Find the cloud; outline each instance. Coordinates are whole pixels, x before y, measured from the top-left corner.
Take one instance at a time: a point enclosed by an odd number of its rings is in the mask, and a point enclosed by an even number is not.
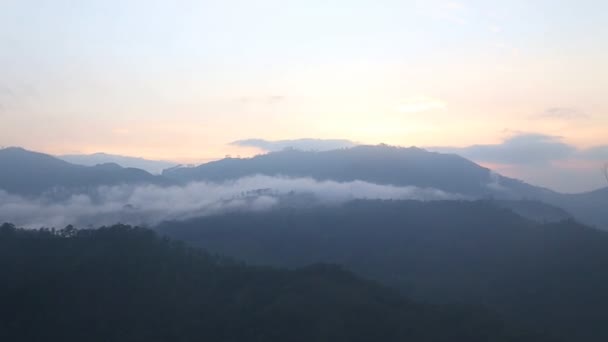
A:
[[[439,147],[430,149],[435,151],[458,154],[473,160],[480,162],[511,164],[538,164],[570,157],[577,152],[576,148],[561,141],[559,137],[537,134],[521,134],[511,137],[500,144],[474,145],[462,148]]]
[[[428,97],[414,97],[403,100],[398,106],[397,110],[402,113],[418,113],[431,111],[438,110],[444,110],[448,107],[443,101],[436,99]]]
[[[271,209],[287,199],[302,196],[316,204],[337,204],[356,199],[395,199],[440,200],[462,199],[465,197],[433,189],[425,189],[414,187],[399,187],[380,185],[359,181],[342,183],[331,181],[317,181],[307,178],[289,178],[262,176],[255,176],[222,183],[209,183],[201,182],[180,186],[164,187],[151,185],[100,187],[90,194],[75,194],[65,200],[61,201],[45,196],[32,200],[8,194],[0,190],[0,222],[11,222],[21,226],[33,228],[46,227],[63,227],[68,224],[73,224],[79,227],[109,225],[118,222],[137,225],[154,225],[166,220],[182,220],[195,217],[234,211],[258,211]]]
[[[593,190],[607,186],[601,171],[601,166],[608,161],[608,145],[598,146],[585,149],[580,149],[573,145],[566,143],[559,137],[540,134],[518,133],[499,144],[474,145],[460,148],[448,147],[436,147],[427,149],[439,152],[457,154],[481,164],[505,175],[523,180],[527,182],[560,191],[573,193]]]
[[[303,138],[305,139],[285,140],[272,141],[261,139],[250,139],[240,140],[230,143],[232,145],[247,147],[255,147],[268,152],[279,151],[289,148],[308,151],[309,150],[320,151],[324,151],[352,147],[357,145],[357,143],[343,139],[315,139]]]
[[[498,173],[494,172],[490,172],[490,182],[486,184],[487,187],[497,192],[505,192],[509,191],[509,189],[503,185],[501,183],[501,177]]]
[[[555,119],[568,120],[575,120],[588,119],[589,117],[587,114],[576,108],[568,107],[553,107],[547,109],[540,114],[535,116],[535,118]]]
[[[579,151],[577,154],[577,158],[586,160],[597,161],[608,161],[608,145],[603,146],[598,146],[583,150]]]

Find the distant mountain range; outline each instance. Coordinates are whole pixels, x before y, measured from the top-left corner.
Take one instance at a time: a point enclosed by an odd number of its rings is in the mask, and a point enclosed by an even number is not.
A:
[[[571,218],[608,229],[608,188],[581,194],[562,194],[502,176],[457,155],[430,152],[417,148],[401,148],[379,145],[318,152],[287,150],[245,159],[230,158],[193,167],[173,167],[156,176],[139,169],[110,164],[91,166],[75,165],[55,157],[18,148],[0,149],[0,190],[24,197],[26,203],[42,194],[75,194],[106,185],[147,185],[143,187],[120,187],[134,190],[139,199],[156,199],[154,207],[188,207],[188,215],[169,216],[178,221],[161,223],[154,228],[162,233],[208,250],[262,265],[297,267],[317,262],[342,264],[350,270],[395,288],[414,299],[435,304],[467,304],[489,309],[516,323],[573,341],[602,342],[608,340],[608,329],[604,323],[608,298],[603,294],[608,278],[608,233],[580,224]],[[197,181],[242,184],[230,181],[254,175],[306,178],[302,183],[312,183],[331,193],[330,184],[361,181],[384,188],[415,186],[459,195],[448,201],[356,200],[327,204],[309,193],[288,191],[276,192],[267,188],[251,188],[224,193],[214,184],[190,184]],[[194,201],[199,195],[216,191],[227,206],[262,209],[215,211],[201,218],[201,205]],[[129,201],[116,209],[135,215],[151,215],[144,206],[132,206]],[[100,212],[94,207],[86,207],[94,214],[112,213],[117,204],[111,203]],[[184,201],[171,200],[170,194],[187,189]],[[2,207],[9,212],[20,209],[17,198],[13,198],[17,204]],[[53,211],[60,207],[54,200],[43,202]],[[259,198],[272,205],[248,206],[247,202],[258,203]],[[79,196],[72,196],[66,201],[78,204]],[[58,298],[65,292],[57,291],[47,298]],[[510,339],[482,339],[478,341],[514,341]],[[121,254],[120,265],[131,254]],[[32,307],[37,307],[33,297],[28,295]],[[16,266],[12,264],[15,274],[22,274]],[[84,207],[77,205],[72,209],[79,212]],[[83,201],[99,201],[92,196]],[[40,225],[49,224],[41,217]],[[179,279],[173,274],[166,279]],[[256,187],[254,182],[244,187]],[[61,264],[49,263],[51,268]]]
[[[0,189],[14,194],[34,196],[57,189],[81,190],[104,185],[133,184],[164,184],[168,182],[162,177],[153,175],[145,171],[134,168],[125,168],[113,163],[91,166],[76,165],[46,154],[28,151],[21,148],[4,148],[0,152]]]
[[[142,158],[132,157],[102,153],[95,153],[86,155],[82,154],[66,155],[61,155],[57,157],[73,164],[88,166],[95,166],[101,164],[113,163],[128,168],[136,168],[141,169],[156,175],[161,174],[163,170],[177,166],[179,164],[171,162],[154,160],[150,160]]]
[[[229,158],[204,164],[197,167],[180,167],[163,172],[163,176],[180,182],[199,181],[224,181],[256,174],[275,176],[302,177],[309,177],[319,180],[347,181],[360,180],[378,184],[387,184],[399,186],[413,186],[434,188],[448,192],[461,194],[476,198],[491,198],[511,200],[536,200],[564,209],[585,223],[608,229],[608,188],[582,194],[563,194],[544,188],[534,186],[515,179],[502,176],[457,155],[431,152],[416,147],[404,148],[380,145],[376,146],[357,146],[353,148],[319,152],[292,150],[286,150],[245,159]]]
[[[349,181],[362,180],[372,183],[406,186],[430,187],[453,193],[475,196],[486,196],[495,192],[492,186],[496,181],[490,170],[481,167],[470,161],[455,155],[433,153],[417,148],[400,148],[385,146],[358,146],[352,148],[319,152],[294,150],[285,150],[245,159],[230,158],[208,163],[192,168],[175,168],[162,173],[165,177],[180,181],[224,181],[256,174],[272,176],[309,177],[319,180]],[[499,182],[501,177],[497,176]]]
[[[18,148],[7,148],[0,151],[0,189],[16,194],[35,195],[58,188],[78,189],[103,185],[130,184],[183,184],[196,181],[221,182],[256,175],[299,177],[345,182],[359,180],[375,184],[432,188],[473,198],[493,198],[499,200],[508,200],[541,202],[563,209],[582,222],[601,228],[608,228],[608,188],[582,194],[563,194],[528,184],[518,180],[502,176],[457,155],[431,152],[416,147],[404,148],[379,145],[375,146],[359,146],[343,149],[317,152],[311,151],[287,150],[265,154],[251,158],[228,158],[194,167],[174,167],[163,171],[162,176],[156,176],[140,169],[122,167],[115,163],[92,166],[75,165],[51,156]],[[527,218],[538,214],[528,211]]]

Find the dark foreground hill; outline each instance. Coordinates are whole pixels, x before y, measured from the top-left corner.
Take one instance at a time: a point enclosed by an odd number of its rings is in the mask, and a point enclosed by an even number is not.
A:
[[[259,264],[295,267],[317,262],[327,262],[340,264],[355,272],[396,288],[409,297],[436,303],[465,303],[484,306],[520,323],[566,337],[570,341],[602,342],[608,340],[605,310],[608,306],[608,234],[581,225],[571,220],[548,224],[534,223],[498,206],[494,201],[473,202],[357,201],[338,207],[322,207],[303,209],[286,208],[265,213],[244,213],[202,218],[186,222],[173,222],[159,227],[160,231],[173,237],[210,250]]]
[[[440,308],[408,301],[393,292],[367,281],[362,280],[335,266],[319,265],[292,271],[248,267],[157,237],[149,230],[119,226],[87,231],[23,231],[5,223],[0,229],[0,341],[113,341],[148,342],[159,341],[270,342],[274,341],[311,342],[401,341],[536,342],[548,340],[538,335],[511,330],[496,318],[472,310]]]

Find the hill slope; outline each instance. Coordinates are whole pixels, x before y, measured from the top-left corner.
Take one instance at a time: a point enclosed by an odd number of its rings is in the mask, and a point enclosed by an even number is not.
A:
[[[220,181],[240,178],[249,175],[260,174],[272,176],[280,175],[292,177],[311,177],[318,180],[352,181],[361,180],[373,183],[403,186],[407,185],[438,188],[444,191],[470,195],[482,196],[493,192],[486,186],[494,181],[490,171],[458,156],[428,152],[417,148],[400,148],[384,146],[359,146],[354,148],[319,152],[288,150],[266,154],[247,159],[226,159],[201,165],[195,168],[179,168],[166,171],[163,175],[170,178],[183,181],[203,180],[208,181]]]
[[[605,286],[608,282],[608,234],[568,221],[542,225],[527,220],[490,202],[473,202],[357,201],[340,207],[299,209],[287,208],[264,213],[246,213],[202,218],[186,222],[171,222],[159,227],[160,232],[210,250],[256,263],[288,267],[295,267],[316,262],[340,263],[353,271],[399,289],[408,296],[437,303],[467,303],[485,306],[521,323],[553,332],[572,340],[601,342],[608,339],[608,329],[604,323],[604,313],[608,303]]]
[[[0,189],[14,194],[25,195],[37,195],[56,188],[80,189],[105,185],[113,185],[131,183],[161,184],[166,182],[161,178],[150,174],[142,170],[129,168],[123,168],[115,164],[106,164],[89,167],[72,164],[49,155],[29,151],[19,148],[5,148],[0,151]]]
[[[177,165],[176,163],[132,157],[102,153],[96,153],[94,154],[84,155],[80,154],[74,155],[62,155],[57,157],[59,158],[73,164],[87,166],[93,166],[110,163],[119,165],[128,168],[135,168],[143,170],[152,174],[161,174],[163,170],[174,167]]]
[[[432,152],[417,148],[403,148],[381,145],[377,146],[358,146],[353,148],[319,152],[288,150],[258,156],[246,159],[226,159],[201,165],[194,168],[176,168],[162,173],[166,177],[181,181],[224,181],[257,174],[296,177],[309,177],[319,180],[347,181],[360,180],[376,184],[427,187],[478,198],[488,197],[511,200],[539,200],[564,209],[581,221],[602,228],[608,229],[608,211],[604,210],[608,202],[608,189],[594,193],[576,195],[562,194],[543,188],[530,185],[515,179],[502,176],[457,155]]]
[[[16,230],[8,224],[0,227],[0,318],[0,339],[7,341],[176,341],[255,342],[292,341],[297,342],[430,341],[489,341],[536,342],[549,340],[540,336],[507,329],[500,320],[472,311],[458,311],[438,308],[405,300],[392,292],[369,282],[361,280],[335,266],[319,265],[293,271],[285,271],[248,267],[158,238],[150,231],[122,226],[86,231],[64,230],[60,232]]]

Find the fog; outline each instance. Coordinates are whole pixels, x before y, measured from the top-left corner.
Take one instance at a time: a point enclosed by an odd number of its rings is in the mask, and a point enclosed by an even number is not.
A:
[[[294,178],[259,176],[252,176],[228,182],[218,183],[197,182],[182,186],[165,187],[152,185],[99,187],[87,193],[72,194],[60,202],[48,195],[44,195],[36,199],[27,199],[0,191],[0,222],[10,222],[20,226],[29,228],[50,227],[62,228],[70,223],[78,227],[94,227],[119,223],[152,226],[166,220],[182,220],[195,217],[235,211],[258,211],[271,209],[291,199],[298,198],[298,201],[288,201],[292,205],[298,205],[306,201],[324,205],[334,205],[357,199],[391,199],[440,200],[463,199],[461,195],[448,193],[435,189],[426,189],[415,187],[399,187],[375,184],[359,181],[341,183],[333,181],[318,181],[308,178]]]

